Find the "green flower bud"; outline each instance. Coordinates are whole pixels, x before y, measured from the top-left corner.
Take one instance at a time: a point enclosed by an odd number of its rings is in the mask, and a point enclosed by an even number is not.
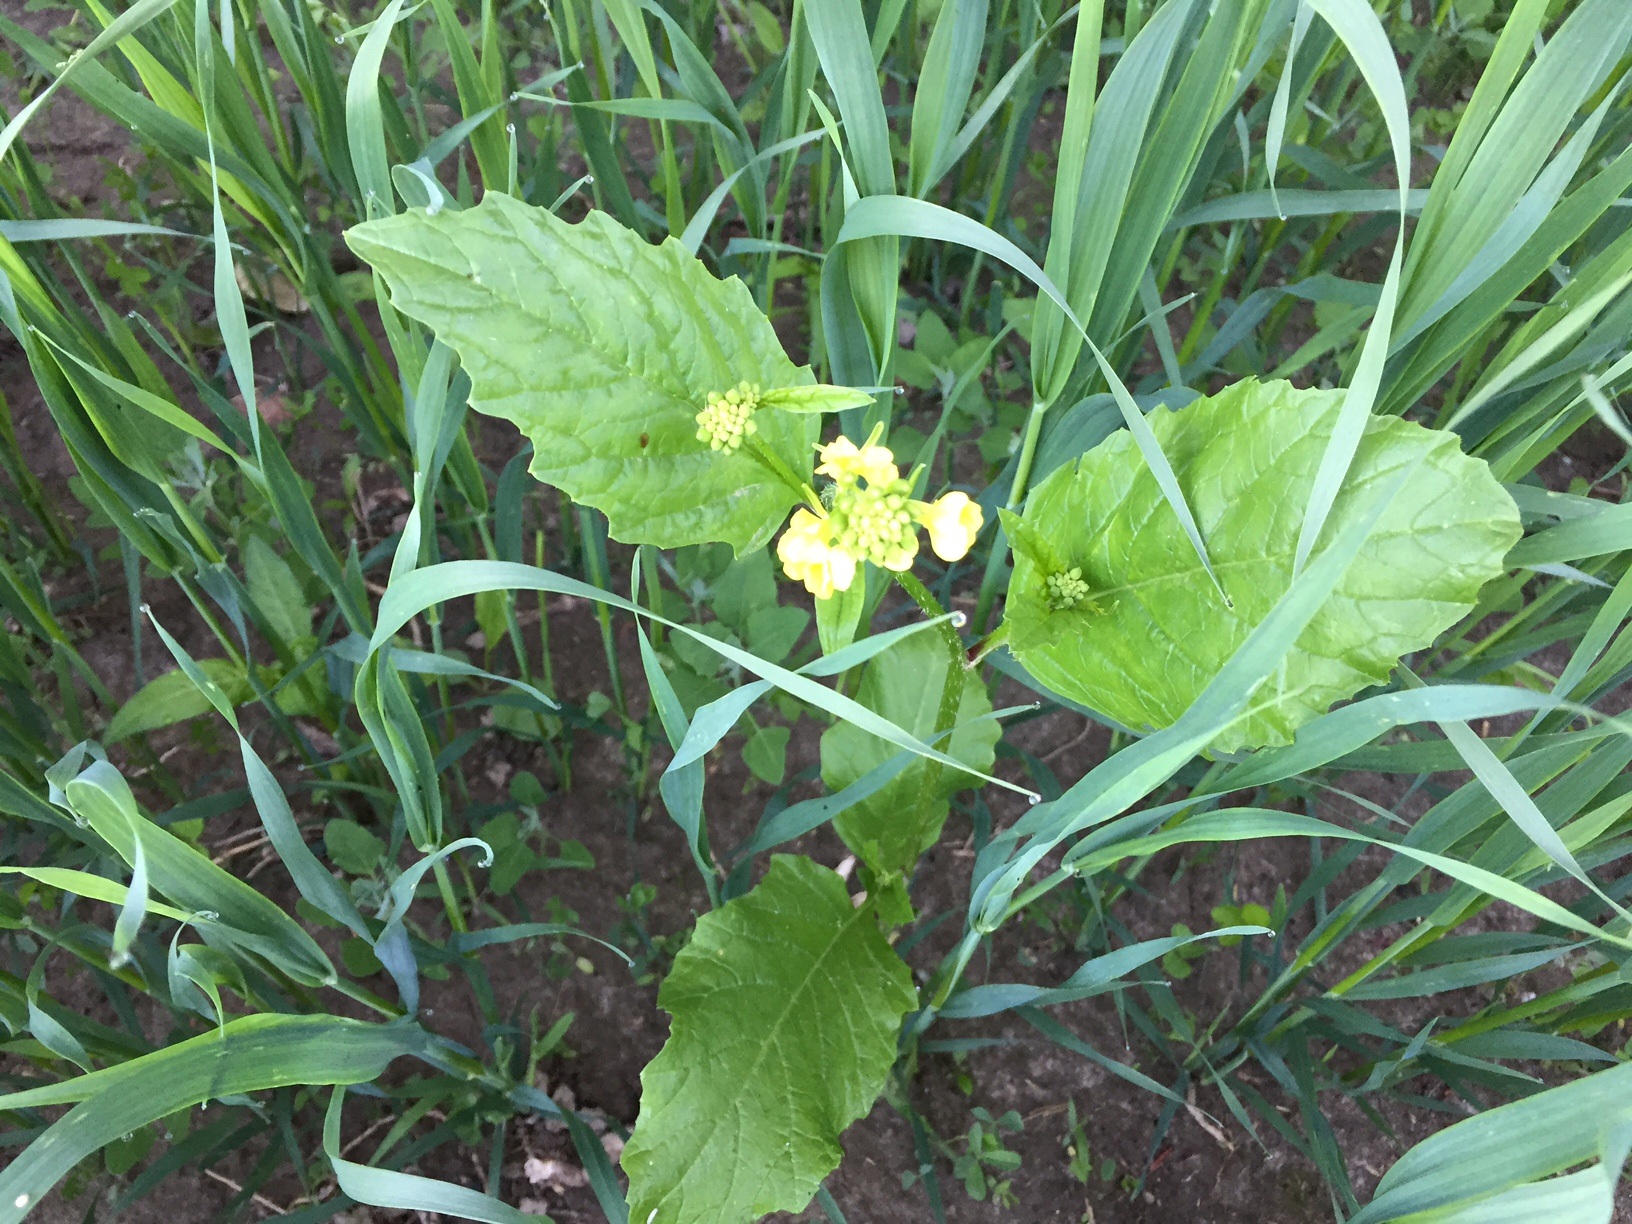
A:
[[[760,388],[743,380],[737,387],[722,392],[710,392],[706,398],[705,407],[696,414],[698,440],[708,442],[712,450],[732,453],[739,449],[747,437],[758,431],[753,415],[759,404]]]
[[[1087,582],[1083,579],[1080,567],[1074,567],[1066,571],[1050,575],[1045,579],[1045,598],[1050,610],[1062,611],[1074,608],[1088,599],[1090,588]]]
[[[851,555],[887,569],[899,572],[910,568],[918,548],[916,528],[910,505],[910,483],[903,479],[897,479],[876,485],[869,484],[864,488],[856,484],[842,482],[833,486],[831,515],[835,528],[835,545]]]

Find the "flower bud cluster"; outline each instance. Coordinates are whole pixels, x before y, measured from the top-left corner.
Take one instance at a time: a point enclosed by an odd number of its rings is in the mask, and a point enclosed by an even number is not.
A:
[[[1069,570],[1049,575],[1045,580],[1045,599],[1050,609],[1057,611],[1069,610],[1076,607],[1089,597],[1090,591],[1088,583],[1083,579],[1080,567],[1073,567]]]
[[[696,414],[698,440],[708,442],[712,450],[732,453],[739,450],[746,438],[758,431],[752,416],[759,405],[760,387],[743,380],[739,385],[724,392],[711,392],[707,395],[704,408]]]

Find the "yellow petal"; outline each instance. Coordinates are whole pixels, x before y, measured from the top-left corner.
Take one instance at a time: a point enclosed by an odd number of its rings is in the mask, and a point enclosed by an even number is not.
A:
[[[899,478],[900,474],[891,451],[870,441],[859,448],[846,437],[842,436],[818,450],[822,462],[815,471],[838,481],[865,479],[870,486],[882,485]]]
[[[916,515],[929,532],[932,550],[943,560],[954,561],[962,559],[973,545],[983,521],[983,513],[981,507],[960,490],[945,494],[933,504],[923,505]]]

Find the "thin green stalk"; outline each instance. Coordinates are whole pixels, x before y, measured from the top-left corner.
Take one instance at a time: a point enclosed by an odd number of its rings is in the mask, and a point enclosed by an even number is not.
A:
[[[446,869],[446,859],[436,861],[432,869],[452,928],[455,932],[463,933],[468,930],[463,913],[455,895],[451,879]]]
[[[1005,505],[1005,509],[1015,510],[1023,500],[1028,488],[1043,418],[1050,406],[1040,401],[1034,401],[1027,418],[1013,481]]]

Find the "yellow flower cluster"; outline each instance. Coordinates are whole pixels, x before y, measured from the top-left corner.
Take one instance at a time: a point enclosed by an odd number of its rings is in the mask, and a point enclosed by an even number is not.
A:
[[[739,449],[747,437],[758,431],[752,415],[759,404],[760,387],[743,380],[738,386],[723,393],[711,392],[706,397],[705,406],[695,417],[698,424],[697,440],[708,442],[712,450],[732,453]]]
[[[961,492],[950,492],[931,504],[910,498],[911,482],[902,477],[891,450],[877,443],[883,427],[878,427],[860,448],[844,436],[819,449],[821,462],[815,471],[832,479],[828,498],[796,511],[776,548],[786,574],[822,600],[849,589],[861,560],[898,572],[909,569],[918,550],[917,525],[927,529],[934,553],[948,562],[961,559],[973,544],[984,519],[980,507]]]

